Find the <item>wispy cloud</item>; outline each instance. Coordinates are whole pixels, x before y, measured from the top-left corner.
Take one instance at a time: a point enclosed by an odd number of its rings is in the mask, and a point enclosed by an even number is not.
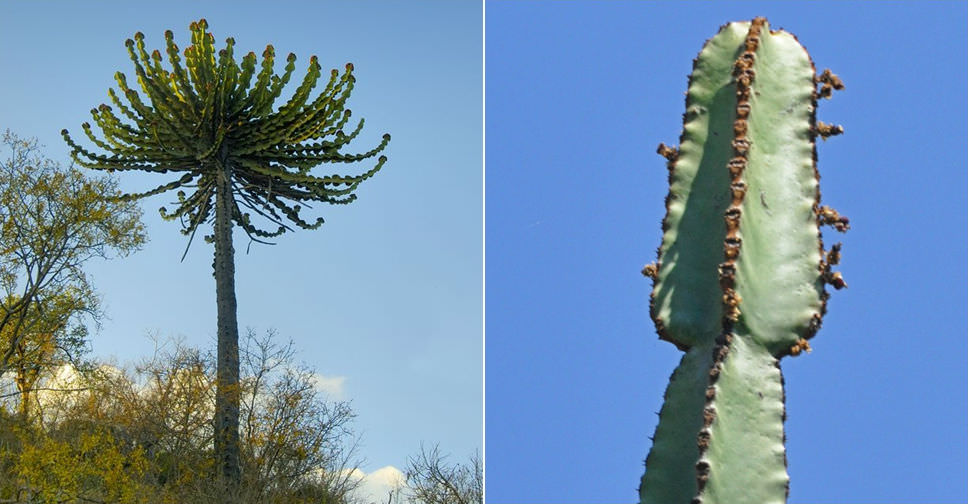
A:
[[[346,376],[327,376],[316,373],[313,373],[312,377],[313,385],[318,391],[323,393],[333,400],[342,400],[344,397],[344,384],[346,380]]]

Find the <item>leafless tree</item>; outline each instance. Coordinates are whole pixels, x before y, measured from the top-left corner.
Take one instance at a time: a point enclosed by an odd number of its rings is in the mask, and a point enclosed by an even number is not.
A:
[[[481,504],[483,500],[483,467],[479,454],[475,453],[465,464],[458,463],[451,465],[446,463],[447,456],[440,453],[438,445],[429,450],[422,446],[419,454],[409,459],[406,476],[411,502],[418,504]]]
[[[358,440],[350,428],[355,415],[346,401],[328,401],[317,388],[316,375],[312,369],[294,363],[295,355],[292,342],[279,343],[274,331],[269,330],[261,338],[249,329],[240,353],[243,379],[241,385],[243,476],[245,481],[265,482],[265,490],[287,493],[296,492],[307,485],[325,488],[330,498],[344,501],[360,482],[351,475],[357,465],[355,457]]]

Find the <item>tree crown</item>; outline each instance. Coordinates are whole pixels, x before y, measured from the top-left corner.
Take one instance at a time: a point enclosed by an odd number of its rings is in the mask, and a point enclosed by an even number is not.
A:
[[[353,64],[347,64],[343,73],[333,69],[322,93],[310,100],[322,72],[316,56],[311,57],[306,75],[289,100],[274,110],[274,104],[295,71],[296,56],[289,53],[282,76],[274,73],[275,49],[269,44],[262,55],[261,65],[252,51],[237,62],[233,56],[234,39],[227,38],[225,47],[217,52],[205,19],[190,24],[191,44],[181,54],[170,30],[165,33],[166,49],[170,70],[163,67],[161,51],[148,52],[141,32],[125,42],[142,94],[131,88],[122,72],[115,75],[119,92],[107,91],[114,107],[104,104],[90,111],[103,139],[96,136],[90,123],[82,124],[86,137],[104,153],[86,149],[75,142],[65,128],[61,134],[72,150],[72,157],[82,166],[102,170],[140,170],[159,173],[176,172],[182,176],[146,192],[124,195],[129,200],[187,187],[191,194],[178,190],[175,210],[159,209],[166,220],[180,219],[183,233],[192,233],[211,218],[217,177],[229,176],[234,197],[232,219],[251,237],[273,237],[292,230],[289,224],[312,230],[324,223],[321,217],[310,223],[299,216],[303,204],[316,201],[339,205],[353,202],[358,185],[378,172],[387,160],[381,155],[374,167],[358,175],[313,175],[309,171],[322,163],[351,163],[374,157],[386,148],[390,138],[387,133],[376,147],[363,153],[349,154],[339,152],[361,133],[363,119],[347,134],[343,131],[352,114],[345,104],[354,87]],[[274,230],[257,226],[250,220],[251,211],[278,227]]]

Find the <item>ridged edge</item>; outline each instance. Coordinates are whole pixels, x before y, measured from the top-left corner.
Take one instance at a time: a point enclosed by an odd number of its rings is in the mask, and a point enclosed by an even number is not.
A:
[[[640,479],[638,490],[640,502],[662,504],[673,502],[683,504],[693,496],[694,482],[690,481],[688,473],[695,461],[694,445],[690,446],[689,440],[700,428],[699,418],[693,416],[693,412],[698,412],[702,405],[706,374],[711,364],[708,353],[702,348],[695,348],[683,354],[680,362],[671,375],[663,397],[662,409],[658,412],[659,420],[651,437],[652,446],[645,460],[646,471]],[[646,489],[652,490],[647,496]],[[686,418],[681,417],[685,412]]]
[[[656,261],[645,266],[642,270],[642,274],[653,279],[653,287],[650,293],[650,316],[654,323],[659,339],[672,343],[681,351],[689,351],[690,345],[677,341],[669,335],[664,323],[656,310],[655,298],[658,274],[662,264],[662,242],[656,249]],[[668,179],[669,190],[664,200],[665,214],[661,223],[661,228],[663,235],[670,229],[669,216],[670,204],[673,194],[673,187],[674,177],[679,151],[677,147],[670,147],[660,142],[656,152],[667,159]],[[706,50],[712,40],[729,27],[731,23],[727,23],[720,26],[716,34],[706,40],[699,52],[692,62],[692,70],[688,77],[687,90],[685,100],[685,110],[682,116],[683,127],[678,141],[681,146],[685,140],[690,106],[688,89],[692,87],[700,55]]]
[[[849,219],[830,207],[821,205],[820,176],[818,166],[818,155],[816,139],[819,135],[823,139],[844,133],[844,127],[837,125],[829,125],[817,120],[818,99],[831,97],[833,90],[841,90],[845,87],[842,80],[826,68],[819,76],[812,58],[807,51],[807,56],[814,74],[814,82],[821,85],[819,93],[815,84],[811,97],[810,121],[811,135],[812,165],[817,185],[813,211],[816,217],[817,237],[820,259],[818,266],[822,282],[820,299],[821,303],[819,312],[813,315],[803,338],[777,357],[798,356],[804,351],[810,352],[811,348],[808,341],[813,338],[822,326],[823,318],[827,312],[827,305],[830,295],[826,288],[826,283],[838,290],[848,287],[840,272],[832,271],[831,266],[839,264],[842,243],[835,243],[829,250],[825,250],[821,225],[830,225],[840,232],[845,232],[850,228]],[[795,35],[790,34],[795,40],[799,41]]]
[[[710,427],[716,420],[716,383],[722,370],[722,366],[728,354],[733,337],[733,324],[738,320],[741,298],[735,290],[735,261],[740,252],[742,241],[738,234],[740,217],[742,213],[741,206],[746,194],[746,185],[743,179],[743,173],[746,168],[750,142],[746,136],[747,124],[751,109],[749,101],[752,92],[751,85],[755,78],[754,64],[761,31],[766,22],[764,17],[756,17],[752,22],[744,42],[744,52],[736,59],[733,72],[736,82],[736,118],[734,122],[732,143],[734,155],[727,164],[731,177],[731,192],[732,200],[724,215],[727,231],[724,241],[724,262],[719,265],[720,286],[723,291],[723,308],[722,331],[713,350],[713,363],[709,373],[709,383],[706,390],[706,402],[703,412],[703,426],[697,437],[699,456],[696,466],[697,492],[691,504],[702,504],[702,494],[712,469],[704,458],[711,436]]]
[[[821,193],[819,181],[820,177],[818,166],[818,154],[816,145],[817,127],[816,115],[818,102],[818,93],[815,85],[811,97],[811,107],[810,122],[811,132],[812,162],[814,174],[817,183],[815,199],[813,210],[817,218],[817,232],[819,252],[821,259],[818,265],[821,277],[828,268],[823,259],[825,254],[822,231],[820,229],[820,209]],[[790,348],[790,355],[795,356],[799,354],[799,347],[804,345],[809,349],[807,342],[814,337],[821,327],[823,317],[826,313],[829,294],[824,285],[822,287],[820,312],[813,315],[803,339],[803,344],[799,343]],[[815,65],[808,52],[808,58],[814,74],[814,80],[817,81]]]

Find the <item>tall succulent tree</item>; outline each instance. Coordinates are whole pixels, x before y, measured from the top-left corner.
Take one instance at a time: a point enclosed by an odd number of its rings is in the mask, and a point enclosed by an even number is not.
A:
[[[668,159],[670,187],[658,262],[647,266],[643,272],[654,279],[651,313],[660,337],[686,352],[670,380],[639,491],[642,503],[682,504],[785,503],[789,485],[784,444],[785,397],[779,359],[803,353],[820,326],[827,304],[826,283],[838,289],[846,286],[840,274],[831,269],[840,259],[840,243],[825,251],[819,225],[829,225],[842,232],[848,228],[848,219],[820,203],[819,177],[816,166],[816,138],[842,133],[843,128],[816,121],[817,100],[844,86],[828,69],[818,76],[809,55],[792,34],[770,30],[764,18],[728,24],[709,40],[696,58],[687,93],[683,132],[678,149],[659,144],[659,152]]]
[[[98,170],[137,170],[156,173],[174,172],[179,177],[146,192],[124,195],[131,200],[178,189],[175,210],[160,209],[164,219],[181,221],[183,234],[193,236],[199,226],[213,222],[213,234],[205,237],[215,245],[214,271],[218,314],[217,395],[215,418],[215,443],[218,475],[233,488],[239,482],[239,369],[237,311],[234,281],[233,225],[239,225],[253,241],[276,236],[297,228],[316,229],[324,219],[304,220],[300,212],[305,202],[350,203],[359,184],[379,171],[387,159],[381,155],[373,167],[359,175],[314,175],[310,170],[324,163],[350,163],[375,157],[389,144],[389,134],[373,149],[359,154],[340,153],[363,129],[362,119],[348,135],[344,131],[352,113],[345,106],[354,85],[353,66],[349,63],[342,74],[333,69],[322,93],[311,98],[322,71],[315,55],[310,58],[308,72],[289,100],[277,108],[273,107],[296,68],[296,55],[289,54],[282,76],[274,74],[275,51],[270,44],[263,53],[261,65],[252,51],[236,63],[233,53],[234,40],[228,37],[225,47],[217,52],[205,19],[190,24],[191,41],[182,58],[171,31],[164,33],[170,70],[163,67],[161,51],[147,52],[142,32],[125,41],[141,93],[129,87],[125,74],[118,72],[115,76],[119,92],[109,88],[108,94],[114,107],[104,104],[90,111],[103,139],[94,134],[89,123],[81,125],[87,137],[101,152],[82,147],[63,129],[62,134],[79,165]],[[251,217],[253,212],[265,222],[258,224]]]

